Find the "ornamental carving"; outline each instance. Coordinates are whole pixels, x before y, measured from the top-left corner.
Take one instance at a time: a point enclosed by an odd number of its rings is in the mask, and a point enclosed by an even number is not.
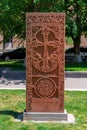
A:
[[[58,63],[58,56],[57,52],[58,44],[58,38],[56,36],[55,30],[54,32],[51,28],[52,27],[48,27],[47,26],[40,28],[40,29],[36,27],[32,27],[34,28],[34,33],[32,39],[33,37],[32,41],[33,53],[33,66],[37,69],[42,72],[46,72],[44,73],[52,71],[57,67]],[[42,48],[43,53],[38,49]],[[48,52],[50,51],[49,48],[53,51],[52,52]],[[36,33],[35,31],[36,29]]]
[[[44,98],[48,97],[52,97],[54,94],[56,90],[56,86],[54,81],[51,79],[46,78],[42,78],[38,80],[37,79],[35,86],[35,91],[39,98],[40,97],[44,97]]]
[[[64,25],[65,21],[64,14],[60,13],[27,13],[26,18],[26,25],[27,23],[26,32],[26,40],[27,44],[26,46],[27,50],[26,61],[26,86],[26,111],[29,112],[29,111],[36,112],[64,112],[64,36],[65,34],[64,29]]]

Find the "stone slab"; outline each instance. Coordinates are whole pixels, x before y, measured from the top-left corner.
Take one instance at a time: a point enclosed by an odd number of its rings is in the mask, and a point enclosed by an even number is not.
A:
[[[64,111],[64,113],[48,112],[24,112],[23,115],[23,120],[28,121],[28,120],[31,121],[31,120],[36,121],[67,121],[68,117],[68,115],[66,111]]]
[[[67,113],[67,120],[55,120],[57,121],[53,120],[47,120],[49,121],[45,120],[24,120],[24,118],[25,114],[24,116],[25,113],[21,114],[19,114],[17,118],[14,120],[17,122],[22,122],[20,121],[27,122],[28,121],[34,123],[60,123],[67,124],[71,124],[75,123],[75,118],[73,114]]]
[[[39,13],[37,12],[31,13],[30,12],[26,14],[26,111],[29,112],[53,112],[60,113],[64,112],[64,63],[65,65],[64,58],[64,54],[65,34],[65,14],[63,13]]]

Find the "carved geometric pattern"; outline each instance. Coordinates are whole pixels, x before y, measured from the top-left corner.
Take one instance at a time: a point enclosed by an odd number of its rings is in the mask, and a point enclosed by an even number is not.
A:
[[[42,78],[38,80],[37,81],[35,85],[35,90],[36,94],[40,97],[46,97],[44,98],[48,97],[52,97],[54,94],[56,90],[56,86],[54,81],[51,79],[46,79],[48,78],[44,79],[46,78]]]
[[[27,13],[26,18],[26,65],[26,111],[29,112],[64,112],[64,52],[65,34],[65,29],[64,31],[65,25],[65,15],[62,13]]]

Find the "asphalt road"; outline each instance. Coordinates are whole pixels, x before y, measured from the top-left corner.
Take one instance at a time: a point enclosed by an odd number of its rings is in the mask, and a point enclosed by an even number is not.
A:
[[[0,69],[0,89],[25,89],[26,87],[26,73],[23,71],[12,71],[9,69]],[[87,91],[87,72],[65,72],[65,90],[73,90],[77,91],[75,90]]]

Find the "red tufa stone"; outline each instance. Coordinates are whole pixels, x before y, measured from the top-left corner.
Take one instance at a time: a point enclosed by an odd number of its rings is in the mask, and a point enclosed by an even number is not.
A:
[[[26,69],[26,112],[64,112],[64,53],[65,33],[65,29],[64,31],[65,25],[65,15],[62,13],[27,13],[26,20],[27,25],[26,34],[26,40],[27,44],[26,45],[27,51],[26,62],[27,60]]]

